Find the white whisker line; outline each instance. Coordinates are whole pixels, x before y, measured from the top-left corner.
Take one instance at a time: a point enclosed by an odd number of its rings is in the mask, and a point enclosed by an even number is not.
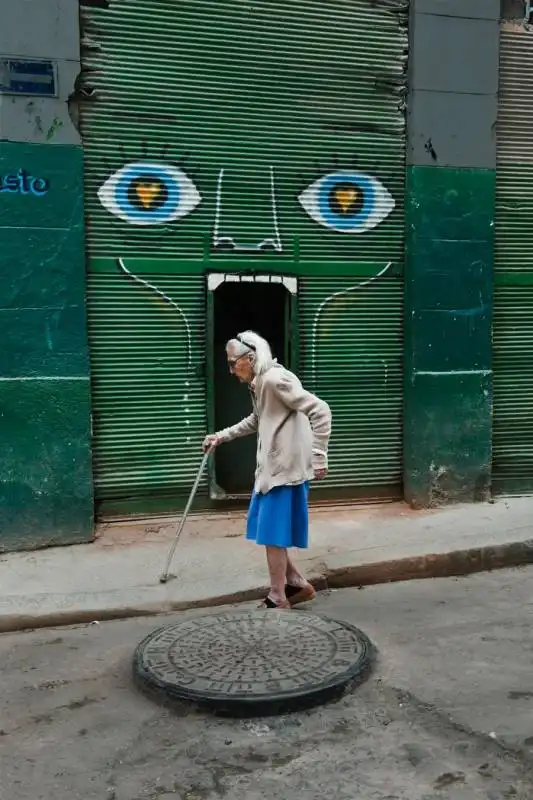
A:
[[[274,229],[276,240],[276,249],[281,252],[282,250],[282,245],[278,221],[278,214],[276,197],[275,184],[274,170],[273,166],[270,166],[270,175],[271,195]]]
[[[341,296],[345,295],[369,285],[382,276],[392,267],[393,262],[389,262],[381,271],[374,276],[358,284],[343,290],[340,290],[327,297],[320,305],[315,315],[313,322],[311,344],[311,369],[312,379],[316,381],[316,342],[317,330],[321,314],[328,303]]]
[[[219,240],[219,232],[220,220],[221,202],[222,186],[224,173],[224,169],[222,168],[219,173],[217,183],[216,206],[215,212],[214,231],[213,238],[215,247]]]
[[[126,267],[121,257],[117,259],[120,268],[122,269],[125,274],[141,285],[151,290],[172,306],[180,315],[185,325],[187,333],[187,361],[189,371],[192,367],[192,337],[189,323],[185,314],[175,301],[162,292],[158,287],[139,277],[126,268]]]

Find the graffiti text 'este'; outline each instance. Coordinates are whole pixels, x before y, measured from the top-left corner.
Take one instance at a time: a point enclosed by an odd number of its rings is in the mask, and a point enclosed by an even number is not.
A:
[[[0,176],[0,193],[10,193],[26,195],[30,194],[35,196],[42,197],[48,193],[50,186],[49,181],[45,178],[36,177],[31,175],[27,170],[20,168],[18,172]]]

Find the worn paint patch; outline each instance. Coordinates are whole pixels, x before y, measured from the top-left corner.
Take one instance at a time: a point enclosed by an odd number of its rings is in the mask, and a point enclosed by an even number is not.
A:
[[[2,495],[0,550],[28,549],[40,546],[90,540],[92,536],[92,478],[90,444],[90,394],[87,338],[86,333],[83,207],[80,197],[83,178],[83,155],[80,147],[0,143],[0,170],[2,245],[0,256],[0,324],[4,340],[0,355],[0,419]]]
[[[46,134],[46,140],[49,141],[53,138],[56,133],[64,124],[63,120],[57,117],[55,117],[52,122]]]
[[[411,190],[407,230],[408,270],[407,274],[409,309],[406,317],[407,379],[405,383],[405,467],[404,482],[407,499],[417,507],[434,506],[450,502],[485,500],[490,493],[492,441],[492,294],[493,226],[495,171],[412,166],[409,171],[408,184]]]

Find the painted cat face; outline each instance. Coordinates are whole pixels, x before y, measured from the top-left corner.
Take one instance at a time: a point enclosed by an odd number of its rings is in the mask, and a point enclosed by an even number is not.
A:
[[[187,1],[168,17],[164,44],[152,47],[153,31],[143,33],[148,54],[141,93],[128,78],[132,66],[120,58],[105,66],[102,83],[113,97],[106,100],[106,119],[116,111],[114,134],[88,154],[88,183],[98,201],[88,235],[92,254],[109,252],[174,258],[219,258],[226,254],[265,254],[287,259],[382,261],[401,259],[404,155],[403,116],[398,112],[402,42],[387,31],[397,32],[400,3],[395,0],[379,3],[383,8],[371,15],[362,0],[333,1],[324,13],[323,3],[295,0],[291,3],[220,0],[215,4]],[[97,102],[86,114],[88,126],[101,124]],[[110,51],[119,46],[120,32],[115,26],[108,33]],[[128,0],[129,14],[142,7],[141,0]],[[379,47],[374,42],[379,21]]]
[[[93,381],[98,410],[94,453],[102,471],[102,495],[128,497],[140,488],[151,498],[158,490],[188,492],[206,422],[205,408],[214,377],[200,368],[215,332],[215,289],[209,278],[235,277],[291,280],[291,335],[298,331],[302,379],[332,405],[335,423],[331,449],[332,471],[352,485],[400,483],[402,285],[399,266],[403,259],[405,134],[404,100],[408,2],[402,0],[180,0],[82,1],[87,95],[82,115],[85,150],[90,321],[93,345]]]

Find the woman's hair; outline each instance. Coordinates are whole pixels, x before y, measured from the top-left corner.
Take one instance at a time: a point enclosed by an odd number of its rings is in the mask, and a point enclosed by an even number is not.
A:
[[[253,356],[254,371],[257,376],[266,371],[271,366],[273,359],[271,349],[267,341],[257,333],[248,330],[238,334],[237,337],[230,339],[226,345],[226,349],[230,349],[235,352],[237,356],[249,353]]]

